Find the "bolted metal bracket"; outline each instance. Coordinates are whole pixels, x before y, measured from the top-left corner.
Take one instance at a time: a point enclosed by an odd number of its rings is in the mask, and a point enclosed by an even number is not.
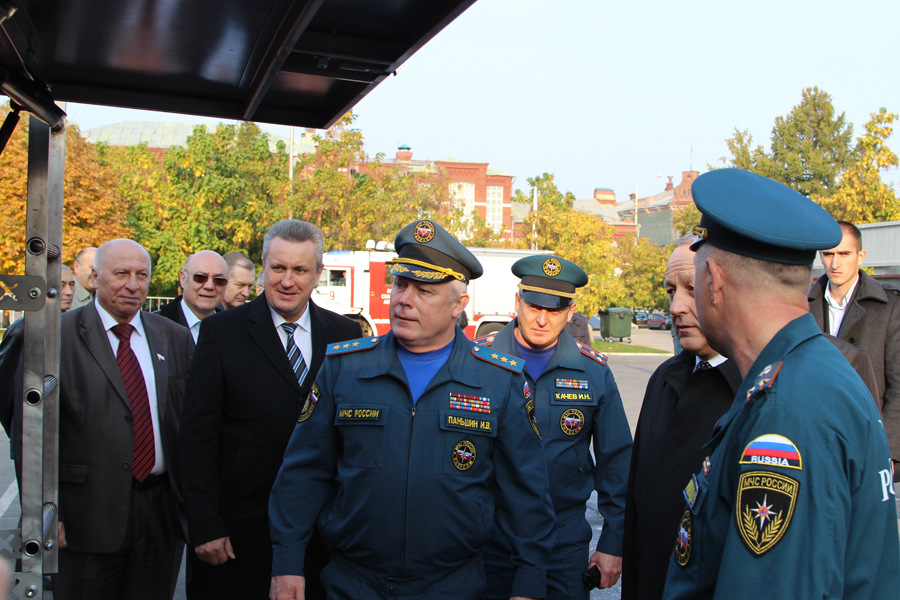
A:
[[[35,311],[40,310],[45,306],[46,284],[43,278],[36,276],[8,275],[0,275],[0,310]]]

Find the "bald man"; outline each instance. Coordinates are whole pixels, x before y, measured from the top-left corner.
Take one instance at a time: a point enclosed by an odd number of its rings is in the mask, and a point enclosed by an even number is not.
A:
[[[183,290],[183,294],[156,312],[165,317],[190,329],[195,343],[198,339],[201,320],[218,312],[222,303],[229,278],[229,268],[223,257],[214,251],[206,250],[189,256],[179,274],[179,285]]]
[[[54,597],[60,600],[92,598],[128,598],[146,600],[170,600],[174,591],[172,573],[177,570],[183,548],[184,520],[176,485],[178,465],[176,439],[185,378],[194,346],[189,331],[163,318],[140,311],[148,292],[151,275],[150,257],[144,248],[132,240],[120,239],[104,243],[95,254],[92,278],[97,291],[95,302],[61,316],[59,423],[59,569],[54,578]]]

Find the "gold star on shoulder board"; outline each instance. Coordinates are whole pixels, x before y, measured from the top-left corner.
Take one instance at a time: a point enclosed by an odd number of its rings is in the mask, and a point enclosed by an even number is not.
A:
[[[490,356],[495,359],[499,358],[499,355],[495,353],[494,353]]]
[[[517,361],[513,360],[510,360],[509,363],[512,366],[517,366]]]
[[[334,351],[335,350],[339,350],[340,349],[340,345],[337,345],[333,346]]]
[[[507,358],[505,357],[501,357],[500,360],[505,363],[509,362]]]
[[[355,347],[359,345],[359,342],[355,342],[351,345]]]
[[[344,348],[349,348],[350,346],[349,342],[348,344],[344,344],[343,347]]]

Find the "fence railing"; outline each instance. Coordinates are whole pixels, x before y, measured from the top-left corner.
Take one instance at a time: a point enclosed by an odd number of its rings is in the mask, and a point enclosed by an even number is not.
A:
[[[149,312],[153,312],[160,309],[163,306],[174,300],[174,297],[156,296],[148,296],[145,301],[144,306],[144,310]]]

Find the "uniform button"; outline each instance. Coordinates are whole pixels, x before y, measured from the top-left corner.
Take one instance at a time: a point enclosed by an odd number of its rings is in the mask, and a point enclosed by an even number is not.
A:
[[[391,586],[387,588],[387,593],[390,594],[394,594],[395,592],[395,588],[392,586]]]
[[[125,421],[127,422],[131,422],[132,420],[132,416],[130,415],[126,415],[124,418]]]
[[[855,344],[855,338],[850,338],[848,343]]]
[[[123,463],[122,468],[126,470],[130,468],[130,463],[126,462],[127,463]]]

